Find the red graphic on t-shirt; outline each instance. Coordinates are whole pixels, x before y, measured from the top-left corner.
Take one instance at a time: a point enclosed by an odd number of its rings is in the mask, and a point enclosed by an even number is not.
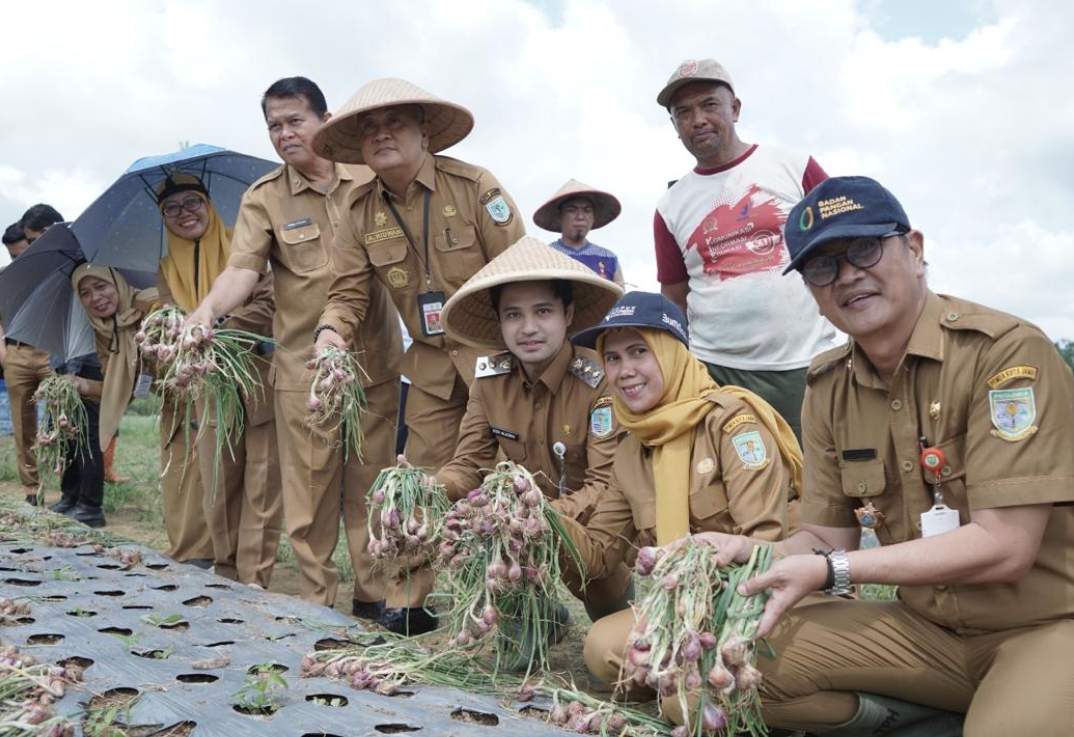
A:
[[[686,251],[696,248],[703,261],[704,272],[723,280],[755,272],[775,270],[786,262],[782,231],[786,218],[774,197],[758,203],[753,198],[762,191],[755,183],[740,200],[733,204],[720,204],[702,220],[687,242]]]

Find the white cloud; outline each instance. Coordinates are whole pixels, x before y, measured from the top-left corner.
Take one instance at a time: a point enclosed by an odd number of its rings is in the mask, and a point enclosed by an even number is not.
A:
[[[1066,32],[1074,22],[1074,5],[1050,2],[996,2],[976,26],[934,41],[894,36],[871,0],[749,3],[673,0],[655,6],[640,0],[564,0],[553,15],[524,0],[405,0],[395,3],[164,1],[157,2],[29,3],[4,8],[7,27],[48,29],[47,33],[8,34],[5,69],[0,85],[0,219],[8,223],[36,200],[52,201],[71,217],[137,157],[176,149],[179,141],[214,143],[272,159],[258,105],[261,92],[275,78],[301,73],[320,82],[334,108],[365,81],[377,76],[401,76],[472,108],[478,121],[472,136],[448,153],[490,167],[528,216],[569,176],[614,191],[625,205],[621,219],[594,235],[594,240],[621,253],[628,279],[650,289],[656,285],[651,243],[651,209],[668,181],[681,175],[692,163],[653,98],[671,71],[686,57],[715,56],[731,69],[744,106],[739,130],[745,139],[809,151],[833,174],[862,173],[877,177],[901,198],[914,224],[926,232],[934,286],[1033,319],[1054,336],[1074,337],[1072,230],[1067,213],[1074,190],[1074,110],[1062,95],[1074,73]]]

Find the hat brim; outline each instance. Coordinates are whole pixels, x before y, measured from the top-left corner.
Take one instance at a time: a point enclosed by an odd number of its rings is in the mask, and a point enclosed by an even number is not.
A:
[[[463,140],[472,131],[474,120],[472,113],[463,106],[445,101],[417,97],[398,99],[383,103],[368,105],[333,117],[323,124],[313,137],[312,146],[315,153],[324,158],[342,163],[365,164],[361,149],[361,137],[358,126],[359,117],[367,112],[405,105],[420,105],[424,112],[424,125],[428,132],[430,153],[438,153]]]
[[[588,199],[593,203],[594,213],[594,221],[592,229],[599,229],[616,219],[621,212],[621,205],[618,199],[608,193],[597,190],[581,190],[576,192],[570,192],[554,197],[538,208],[533,217],[534,223],[543,229],[553,232],[561,232],[561,217],[560,208],[564,202],[573,199]]]
[[[639,322],[632,320],[617,320],[613,323],[599,324],[575,334],[570,341],[577,346],[595,349],[597,341],[601,334],[609,330],[623,328],[628,328],[660,330],[669,334],[689,348],[689,343],[673,331],[656,327],[650,323]]]
[[[806,246],[792,259],[782,273],[784,275],[798,269],[802,262],[821,246],[832,241],[850,238],[883,236],[895,232],[905,232],[904,227],[897,223],[891,223],[875,225],[850,223],[825,227],[814,240],[808,242]]]
[[[724,79],[712,77],[704,77],[696,76],[694,77],[684,77],[676,80],[668,84],[661,90],[656,99],[658,104],[665,109],[670,105],[672,97],[682,87],[688,84],[696,82],[707,82],[725,85],[734,95],[734,89],[730,82]]]
[[[449,299],[441,315],[442,322],[447,335],[460,343],[476,348],[501,351],[506,348],[502,338],[499,317],[491,302],[490,288],[507,284],[540,281],[562,280],[571,282],[574,314],[568,333],[589,328],[600,321],[622,296],[623,290],[617,284],[594,273],[590,275],[564,269],[534,269],[523,273],[503,273],[467,283]]]

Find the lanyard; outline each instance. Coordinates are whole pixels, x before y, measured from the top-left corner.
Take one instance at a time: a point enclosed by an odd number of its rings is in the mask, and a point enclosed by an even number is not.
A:
[[[429,259],[429,213],[431,192],[426,188],[423,199],[423,253],[418,251],[417,246],[409,230],[393,204],[387,191],[383,193],[385,201],[395,220],[401,229],[409,244],[424,267],[427,286],[431,285],[431,275]]]

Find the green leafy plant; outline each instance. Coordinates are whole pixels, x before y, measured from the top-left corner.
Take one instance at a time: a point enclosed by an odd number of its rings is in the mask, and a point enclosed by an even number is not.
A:
[[[280,708],[279,696],[287,687],[286,681],[278,668],[271,664],[262,664],[253,668],[249,674],[243,687],[234,695],[236,709],[244,714],[270,716]]]

